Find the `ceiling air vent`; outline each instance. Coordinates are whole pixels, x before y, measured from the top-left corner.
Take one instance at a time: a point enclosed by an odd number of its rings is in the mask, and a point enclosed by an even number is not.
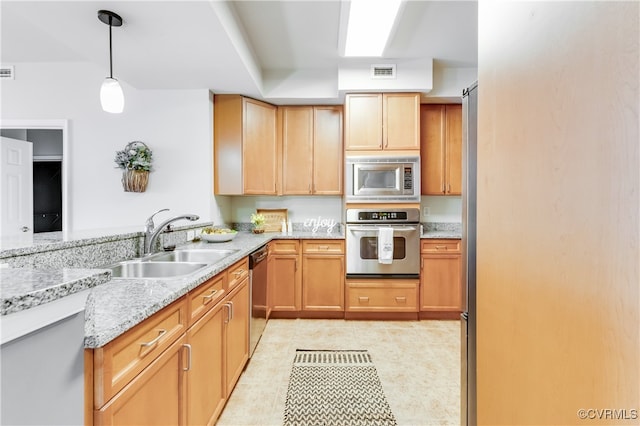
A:
[[[0,67],[0,79],[14,79],[14,67],[12,66],[4,66]]]
[[[387,64],[382,65],[371,65],[371,79],[396,79],[396,65],[394,64],[389,65]]]

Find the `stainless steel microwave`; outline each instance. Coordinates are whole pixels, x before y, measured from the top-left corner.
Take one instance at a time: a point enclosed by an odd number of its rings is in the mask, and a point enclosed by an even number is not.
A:
[[[420,160],[419,156],[407,157],[393,157],[347,156],[345,171],[345,194],[346,202],[354,203],[361,202],[420,202]]]

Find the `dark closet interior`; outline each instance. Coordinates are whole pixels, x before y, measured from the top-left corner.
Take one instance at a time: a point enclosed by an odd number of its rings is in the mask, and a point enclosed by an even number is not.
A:
[[[62,231],[62,189],[61,181],[62,161],[35,161],[33,164],[34,220],[34,233],[43,232]]]

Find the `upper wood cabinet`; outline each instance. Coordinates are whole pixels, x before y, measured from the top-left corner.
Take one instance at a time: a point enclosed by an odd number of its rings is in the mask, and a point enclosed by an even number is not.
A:
[[[282,142],[282,195],[306,195],[310,194],[327,195],[342,195],[343,148],[342,106],[284,106],[278,108],[279,135]]]
[[[277,186],[278,176],[278,154],[276,132],[276,107],[272,105],[238,95],[214,95],[214,194],[231,195],[276,195],[278,190]]]
[[[420,109],[421,133],[420,139],[421,147],[421,191],[423,195],[461,195],[462,170],[462,109],[460,104],[441,105],[437,104],[423,104]]]
[[[420,150],[420,95],[416,93],[386,93],[384,94],[347,94],[345,100],[345,150]]]

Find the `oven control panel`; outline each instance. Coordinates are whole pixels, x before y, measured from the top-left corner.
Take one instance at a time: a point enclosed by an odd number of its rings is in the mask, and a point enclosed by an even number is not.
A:
[[[419,222],[420,214],[419,209],[387,209],[383,210],[371,209],[348,209],[346,213],[346,223],[379,223],[383,222],[406,223],[415,223]]]

